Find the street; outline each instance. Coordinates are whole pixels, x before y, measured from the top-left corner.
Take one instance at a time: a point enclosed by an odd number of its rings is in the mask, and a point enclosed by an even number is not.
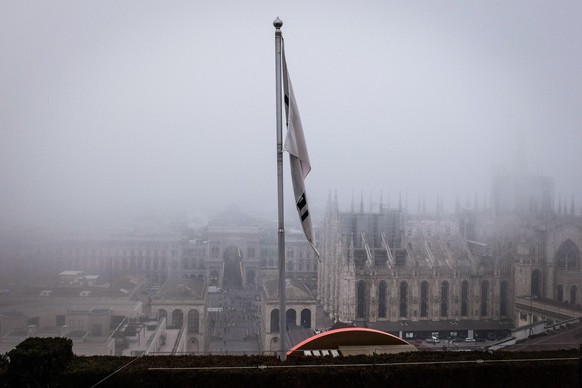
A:
[[[209,294],[208,305],[208,339],[206,352],[212,354],[228,354],[235,355],[260,353],[259,339],[260,327],[260,298],[258,290],[230,289],[217,293]]]

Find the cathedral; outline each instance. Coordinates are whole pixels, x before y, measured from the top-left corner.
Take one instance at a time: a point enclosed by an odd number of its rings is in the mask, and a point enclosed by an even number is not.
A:
[[[574,203],[554,210],[553,179],[546,177],[505,175],[494,178],[491,206],[468,206],[462,209],[458,202],[454,214],[444,214],[442,200],[437,201],[436,211],[431,214],[421,211],[412,215],[401,206],[365,212],[362,202],[359,208],[346,212],[339,210],[337,196],[329,198],[320,237],[321,262],[318,272],[318,298],[329,317],[340,322],[394,331],[398,324],[426,331],[439,322],[446,323],[446,330],[463,322],[466,329],[477,328],[484,321],[519,327],[541,320],[553,323],[582,315],[579,292],[582,286],[580,251],[582,244],[582,217],[576,215]]]

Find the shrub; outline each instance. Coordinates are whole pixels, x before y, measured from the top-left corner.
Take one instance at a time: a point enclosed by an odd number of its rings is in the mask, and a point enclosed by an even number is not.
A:
[[[44,338],[30,337],[23,341],[7,354],[9,359],[8,376],[12,384],[36,386],[46,385],[53,381],[73,358],[72,343],[72,339],[62,338]]]

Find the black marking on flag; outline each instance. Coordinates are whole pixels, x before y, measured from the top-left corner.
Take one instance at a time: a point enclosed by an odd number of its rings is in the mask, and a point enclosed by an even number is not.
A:
[[[302,210],[307,204],[306,199],[304,194],[302,194],[299,198],[298,202],[297,200],[297,205],[298,209]]]
[[[297,209],[298,207],[300,213],[300,217],[302,222],[309,217],[309,212],[307,208],[307,203],[304,192],[299,198],[297,202]],[[306,210],[303,212],[304,208]]]
[[[285,94],[284,99],[285,105],[289,106],[289,98],[287,94]]]

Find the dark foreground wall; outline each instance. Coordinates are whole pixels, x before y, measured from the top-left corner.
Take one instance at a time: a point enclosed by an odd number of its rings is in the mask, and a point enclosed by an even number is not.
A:
[[[578,373],[579,363],[577,351],[560,351],[556,352],[498,353],[494,354],[473,352],[419,352],[395,355],[361,356],[333,358],[290,358],[284,363],[271,356],[162,356],[135,358],[123,357],[74,357],[67,365],[42,376],[51,375],[50,387],[91,387],[125,365],[120,371],[102,382],[98,387],[220,387],[224,386],[279,387],[344,387],[348,386],[385,387],[457,387],[579,387]],[[47,386],[45,382],[36,381],[20,369],[16,376],[9,364],[0,365],[0,387],[27,386]],[[30,370],[39,373],[38,368]],[[187,368],[203,368],[193,370]]]

